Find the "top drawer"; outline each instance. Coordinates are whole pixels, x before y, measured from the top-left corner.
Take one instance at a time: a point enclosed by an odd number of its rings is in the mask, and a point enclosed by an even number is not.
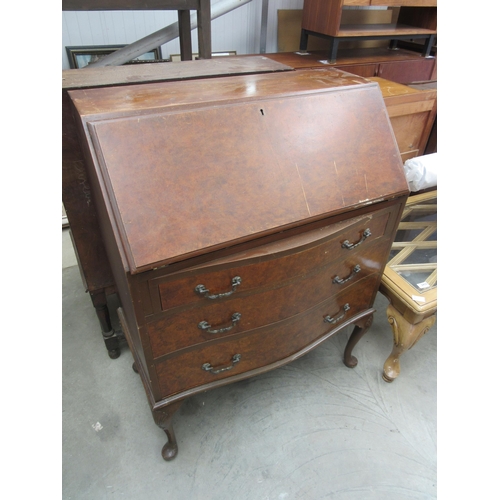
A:
[[[340,258],[346,257],[361,248],[368,246],[387,232],[390,209],[386,209],[361,217],[355,218],[278,241],[222,259],[211,261],[209,265],[200,266],[165,277],[154,278],[150,283],[152,296],[159,292],[160,302],[160,311],[203,301],[223,300],[227,297],[259,288],[272,287],[298,276],[302,276],[321,266]],[[276,259],[280,259],[280,266],[276,265]]]

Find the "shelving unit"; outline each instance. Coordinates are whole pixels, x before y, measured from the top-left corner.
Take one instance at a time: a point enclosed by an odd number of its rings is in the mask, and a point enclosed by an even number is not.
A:
[[[432,48],[437,31],[437,0],[304,0],[300,47],[301,52],[307,52],[308,39],[310,35],[329,39],[331,43],[328,62],[332,63],[336,62],[339,44],[344,41],[367,40],[390,40],[390,49],[396,49],[398,40],[407,40],[424,39],[422,57],[428,57]],[[341,24],[344,6],[384,6],[398,9],[399,14],[395,23],[362,25]]]

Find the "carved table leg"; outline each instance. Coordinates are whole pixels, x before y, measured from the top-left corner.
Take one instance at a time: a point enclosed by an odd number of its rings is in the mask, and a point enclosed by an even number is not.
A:
[[[182,400],[161,408],[152,411],[155,422],[160,428],[164,430],[168,438],[168,441],[162,449],[162,458],[167,461],[174,459],[178,452],[178,447],[172,424],[172,417],[182,404],[184,400]]]
[[[407,321],[400,312],[395,309],[390,303],[387,309],[387,318],[392,327],[394,339],[394,344],[392,352],[384,363],[383,378],[386,382],[391,382],[399,376],[400,370],[400,366],[399,359],[401,355],[415,345],[418,341],[432,326],[436,320],[436,313],[416,324],[412,324]]]
[[[362,337],[369,329],[373,321],[373,314],[364,317],[354,324],[356,325],[349,339],[345,349],[344,356],[344,363],[347,367],[354,368],[358,362],[357,358],[352,355],[352,351],[355,346]]]
[[[106,294],[104,290],[99,290],[101,291],[90,292],[91,299],[100,323],[102,335],[110,358],[115,359],[120,356],[119,340],[115,334],[111,323],[110,316],[107,304]]]

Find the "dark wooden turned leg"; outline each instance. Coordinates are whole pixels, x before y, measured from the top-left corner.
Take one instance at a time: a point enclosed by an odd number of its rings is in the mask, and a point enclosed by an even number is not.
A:
[[[357,358],[352,355],[352,352],[357,343],[368,330],[373,322],[373,314],[368,316],[361,319],[359,323],[355,323],[355,327],[349,339],[345,349],[344,356],[344,363],[347,367],[354,368],[358,363]]]
[[[192,48],[191,31],[190,10],[178,10],[179,39],[180,43],[181,57],[181,61],[185,61],[192,60]]]
[[[211,9],[210,0],[200,0],[200,8],[197,12],[198,31],[199,59],[210,59],[212,51],[211,44]]]
[[[165,431],[168,441],[162,448],[162,458],[167,461],[174,459],[177,455],[178,451],[178,447],[174,431],[173,432],[172,420],[173,416],[183,403],[183,399],[160,409],[157,409],[152,411],[155,422],[159,427]]]
[[[120,355],[119,339],[116,336],[111,323],[107,302],[105,290],[99,290],[101,291],[90,292],[91,299],[100,323],[101,329],[105,345],[108,351],[108,354],[111,359],[117,359]]]

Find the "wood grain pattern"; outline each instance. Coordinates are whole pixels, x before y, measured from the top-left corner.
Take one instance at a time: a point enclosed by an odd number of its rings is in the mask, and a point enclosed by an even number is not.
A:
[[[223,337],[230,336],[280,321],[306,310],[332,295],[342,291],[373,273],[379,273],[382,269],[382,263],[390,248],[390,240],[384,238],[361,251],[354,252],[348,257],[322,267],[317,267],[306,276],[299,276],[278,286],[269,281],[266,286],[249,293],[238,292],[226,300],[216,301],[206,301],[199,306],[174,310],[171,314],[164,314],[161,319],[148,323],[148,332],[154,358],[173,353],[177,350]],[[220,334],[213,334],[199,330],[199,322],[206,321],[215,329],[231,325],[231,316],[235,313],[241,314],[241,319],[231,330]],[[337,276],[344,278],[350,275],[357,264],[361,270],[350,280],[343,284],[334,283],[333,278]],[[273,262],[275,267],[287,266],[278,259]]]
[[[346,212],[387,194],[390,187],[372,162],[376,157],[404,192],[406,185],[399,158],[392,156],[393,136],[383,109],[382,98],[379,91],[335,70],[310,70],[301,72],[221,79],[211,82],[206,101],[186,109],[198,93],[189,90],[206,87],[206,81],[192,81],[182,87],[171,84],[167,95],[162,84],[153,84],[148,89],[118,88],[111,95],[108,89],[70,92],[80,114],[85,115],[96,152],[97,166],[103,176],[120,239],[123,243],[128,266],[133,274],[185,258],[210,248],[215,249],[289,227],[299,220],[313,220],[340,212]],[[117,119],[117,112],[104,121],[101,113],[112,105],[129,113],[135,108],[147,109],[148,115]],[[281,94],[281,100],[261,101],[270,92]],[[341,99],[336,89],[348,81],[356,85],[344,88]],[[302,96],[286,95],[300,84]],[[165,214],[152,225],[150,216],[155,213]],[[193,222],[188,232],[183,222],[188,218]],[[253,206],[252,217],[248,219],[248,202]],[[139,139],[141,135],[149,137],[148,143]],[[350,186],[349,192],[342,189],[347,181]],[[192,134],[197,130],[204,130],[203,134]],[[375,123],[368,130],[365,123]],[[237,102],[246,95],[246,102]]]
[[[169,440],[162,453],[166,461],[178,454],[171,416],[180,402],[191,395],[271,370],[297,359],[346,326],[356,325],[346,348],[343,361],[352,368],[357,362],[351,351],[370,325],[375,297],[409,190],[379,85],[334,69],[308,70],[246,76],[130,86],[70,91],[80,141],[95,198],[100,227],[122,305],[119,315],[157,424],[167,432]],[[236,270],[243,278],[242,287],[214,302],[192,294],[199,282],[216,293],[224,292]],[[209,333],[198,325],[204,321],[219,332]]]
[[[333,329],[332,325],[324,322],[324,318],[341,314],[343,306],[348,303],[351,309],[346,313],[345,320],[368,308],[373,295],[373,288],[377,281],[377,277],[370,277],[345,291],[305,312],[273,326],[254,331],[237,339],[223,340],[179,355],[157,364],[156,369],[163,397],[168,397],[181,391],[235,375],[261,367],[291,355],[308,344],[326,335]],[[215,375],[202,370],[202,365],[207,362],[216,367],[224,367],[231,364],[231,359],[236,354],[241,354],[241,361],[235,365],[233,369]]]
[[[213,262],[209,268],[197,267],[181,274],[168,274],[164,277],[156,278],[152,283],[152,293],[156,293],[155,287],[157,285],[163,311],[179,306],[210,301],[194,292],[195,287],[201,283],[213,293],[220,293],[230,288],[231,279],[237,275],[243,280],[238,287],[236,295],[267,286],[275,287],[298,276],[303,276],[340,258],[347,258],[352,252],[341,247],[344,240],[357,241],[366,228],[370,228],[371,236],[360,249],[362,249],[386,234],[388,228],[389,211],[385,210],[378,214],[350,221],[350,227],[345,228],[346,223],[341,223],[314,231],[318,237],[316,241],[304,243],[304,236],[300,235],[259,247],[252,251],[244,252],[242,258],[237,254],[228,259],[224,259]],[[278,258],[280,259],[279,265],[275,265]]]

